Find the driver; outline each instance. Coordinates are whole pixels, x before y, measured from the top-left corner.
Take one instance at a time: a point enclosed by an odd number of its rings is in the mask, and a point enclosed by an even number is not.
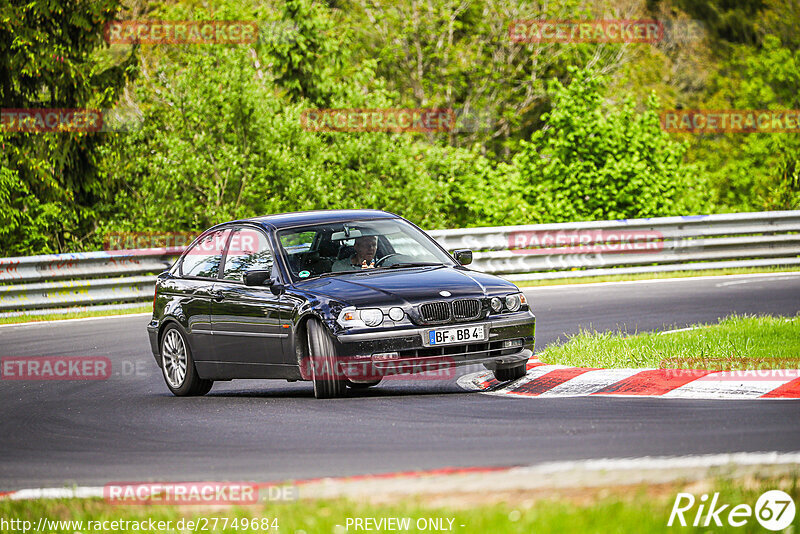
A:
[[[363,236],[355,238],[354,247],[355,252],[350,257],[341,259],[334,262],[331,268],[332,272],[336,272],[357,270],[361,269],[374,268],[375,256],[377,249],[378,236]]]

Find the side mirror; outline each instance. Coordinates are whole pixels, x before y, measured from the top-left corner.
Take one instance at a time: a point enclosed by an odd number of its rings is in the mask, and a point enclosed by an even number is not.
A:
[[[453,255],[457,262],[463,265],[468,265],[472,263],[473,257],[472,251],[468,249],[460,249],[454,251]]]
[[[271,278],[271,270],[252,270],[245,273],[244,281],[246,286],[268,286],[274,295],[279,296],[285,292],[284,286],[278,283],[275,279]]]
[[[245,273],[245,277],[244,281],[246,286],[255,286],[270,285],[274,282],[271,278],[271,271],[267,270],[250,270]]]

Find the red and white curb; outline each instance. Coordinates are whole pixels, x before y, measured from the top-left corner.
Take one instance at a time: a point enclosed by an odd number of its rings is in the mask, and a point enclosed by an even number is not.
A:
[[[539,397],[543,398],[593,396],[685,398],[690,399],[800,399],[800,369],[739,371],[717,371],[674,369],[604,369],[551,365],[536,361],[531,361],[526,376],[509,383],[497,382],[490,371],[483,371],[462,376],[457,381],[462,388],[487,394],[509,397]]]

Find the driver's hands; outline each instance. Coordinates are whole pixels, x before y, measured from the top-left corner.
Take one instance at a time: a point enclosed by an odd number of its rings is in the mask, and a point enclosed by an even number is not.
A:
[[[369,265],[368,263],[367,265],[367,261],[365,260],[362,261],[361,268],[364,269],[368,269],[373,268],[375,267],[374,262],[374,258]]]

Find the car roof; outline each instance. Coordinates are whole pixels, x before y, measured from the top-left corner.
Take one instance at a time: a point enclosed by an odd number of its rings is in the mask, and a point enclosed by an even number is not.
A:
[[[362,209],[356,209],[352,210],[319,210],[285,213],[251,218],[244,221],[253,222],[274,227],[274,228],[279,229],[309,224],[313,224],[318,223],[322,224],[356,220],[379,219],[386,219],[399,218],[399,216],[382,210]]]

